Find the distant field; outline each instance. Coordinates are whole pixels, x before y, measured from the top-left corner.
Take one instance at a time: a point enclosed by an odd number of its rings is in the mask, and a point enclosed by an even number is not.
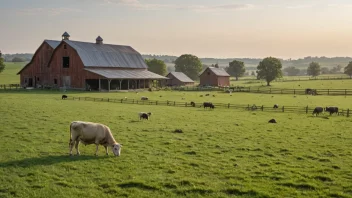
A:
[[[0,84],[18,84],[20,81],[20,76],[18,75],[16,75],[24,66],[27,63],[19,63],[5,62],[5,70],[1,73],[0,74]]]
[[[97,102],[88,102],[68,100],[60,100],[61,92],[22,92],[0,93],[0,112],[5,116],[0,119],[0,197],[51,197],[91,197],[95,196],[114,197],[292,197],[352,197],[352,177],[350,169],[352,162],[352,154],[350,150],[352,135],[347,129],[352,128],[352,119],[340,116],[316,117],[304,114],[270,113],[224,110],[226,109],[205,110],[198,108],[184,108]],[[124,145],[120,157],[104,156],[103,147],[100,147],[98,158],[93,156],[95,149],[94,145],[80,147],[82,156],[68,157],[69,123],[74,120],[84,120],[104,123],[110,126],[117,141]],[[338,97],[305,97],[280,96],[272,98],[268,95],[244,94],[236,94],[232,96],[218,94],[210,100],[226,101],[237,103],[260,103],[271,104],[278,101],[297,104],[317,103],[322,104],[338,103],[346,107],[350,104],[349,100]],[[168,92],[142,93],[152,98],[173,99],[177,100],[181,97],[201,101],[196,93]],[[136,93],[81,93],[68,92],[68,96],[123,97],[138,98]],[[152,120],[139,122],[136,114],[141,111],[153,111]],[[279,122],[273,125],[266,122],[273,117]],[[176,129],[181,129],[183,133],[172,133]]]

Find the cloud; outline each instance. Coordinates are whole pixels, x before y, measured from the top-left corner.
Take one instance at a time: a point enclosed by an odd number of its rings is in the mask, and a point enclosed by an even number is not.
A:
[[[25,9],[21,9],[16,11],[17,14],[22,15],[32,16],[37,15],[55,16],[60,15],[65,13],[74,12],[80,12],[82,11],[78,9],[68,8],[27,8]]]
[[[230,11],[237,10],[250,9],[254,7],[254,5],[250,4],[235,4],[213,5],[208,6],[198,5],[187,5],[165,4],[156,4],[144,3],[139,0],[102,0],[104,4],[117,4],[135,9],[142,10],[157,10],[168,9],[183,10],[204,11],[226,11],[226,10]]]

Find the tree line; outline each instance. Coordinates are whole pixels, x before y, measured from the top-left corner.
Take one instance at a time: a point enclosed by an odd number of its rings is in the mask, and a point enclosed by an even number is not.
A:
[[[294,75],[299,74],[300,70],[294,67],[289,67],[282,70],[282,63],[280,59],[273,57],[268,57],[261,60],[256,68],[256,72],[252,72],[252,75],[256,73],[257,78],[258,79],[262,79],[266,81],[269,87],[271,82],[277,78],[282,77],[284,71],[290,75]],[[192,79],[194,80],[198,80],[199,73],[207,67],[206,65],[202,64],[201,60],[196,56],[191,54],[183,54],[174,61],[175,67],[175,72],[182,72]],[[229,65],[224,68],[227,73],[232,76],[236,78],[237,81],[239,77],[244,75],[246,71],[245,65],[243,61],[233,60],[227,64]],[[151,59],[147,59],[145,60],[149,70],[160,75],[166,76],[166,65],[164,61],[155,58]],[[322,70],[319,63],[315,62],[311,62],[307,69],[307,74],[314,77],[320,75]],[[350,61],[348,65],[344,68],[344,73],[348,75],[352,78],[352,61]],[[331,72],[339,72],[343,67],[339,65],[327,71]],[[210,65],[213,67],[219,68],[218,63]]]

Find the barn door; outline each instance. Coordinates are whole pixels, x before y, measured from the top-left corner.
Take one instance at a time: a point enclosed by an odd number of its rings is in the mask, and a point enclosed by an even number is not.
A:
[[[63,87],[71,87],[71,80],[70,76],[63,76]]]

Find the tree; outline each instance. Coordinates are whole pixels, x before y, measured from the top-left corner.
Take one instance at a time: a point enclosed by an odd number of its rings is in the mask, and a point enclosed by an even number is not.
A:
[[[24,62],[25,60],[19,57],[14,57],[12,60],[12,62]]]
[[[214,66],[215,68],[219,68],[219,66],[217,62]]]
[[[198,78],[199,73],[202,69],[202,64],[198,57],[190,54],[184,54],[175,60],[175,71],[178,72],[182,72],[192,79],[195,80]]]
[[[164,61],[160,60],[153,58],[155,59],[146,59],[145,61],[148,66],[148,70],[154,73],[164,76],[166,75],[166,63],[165,65]]]
[[[351,80],[352,78],[352,61],[350,62],[349,63],[344,69],[344,73],[350,76]]]
[[[325,67],[322,67],[321,69],[321,73],[324,74],[329,74],[330,72],[329,68]]]
[[[287,73],[288,76],[297,76],[299,74],[300,70],[292,66],[293,67],[288,67],[284,69],[282,70]]]
[[[229,63],[229,68],[228,66],[225,70],[232,76],[236,77],[236,81],[239,79],[237,78],[243,76],[246,70],[245,69],[244,62],[235,60],[233,60],[233,61]]]
[[[315,62],[311,62],[307,70],[307,74],[314,77],[319,76],[321,71],[319,63]]]
[[[254,76],[256,75],[256,72],[254,71],[252,71],[251,75]]]
[[[0,74],[5,68],[4,59],[0,57]]]
[[[258,71],[258,75],[257,78],[260,79],[265,79],[267,83],[267,86],[270,86],[270,82],[276,79],[277,78],[282,77],[282,73],[281,68],[282,70],[282,64],[280,60],[276,58],[272,57],[267,57],[261,61],[257,67]]]

